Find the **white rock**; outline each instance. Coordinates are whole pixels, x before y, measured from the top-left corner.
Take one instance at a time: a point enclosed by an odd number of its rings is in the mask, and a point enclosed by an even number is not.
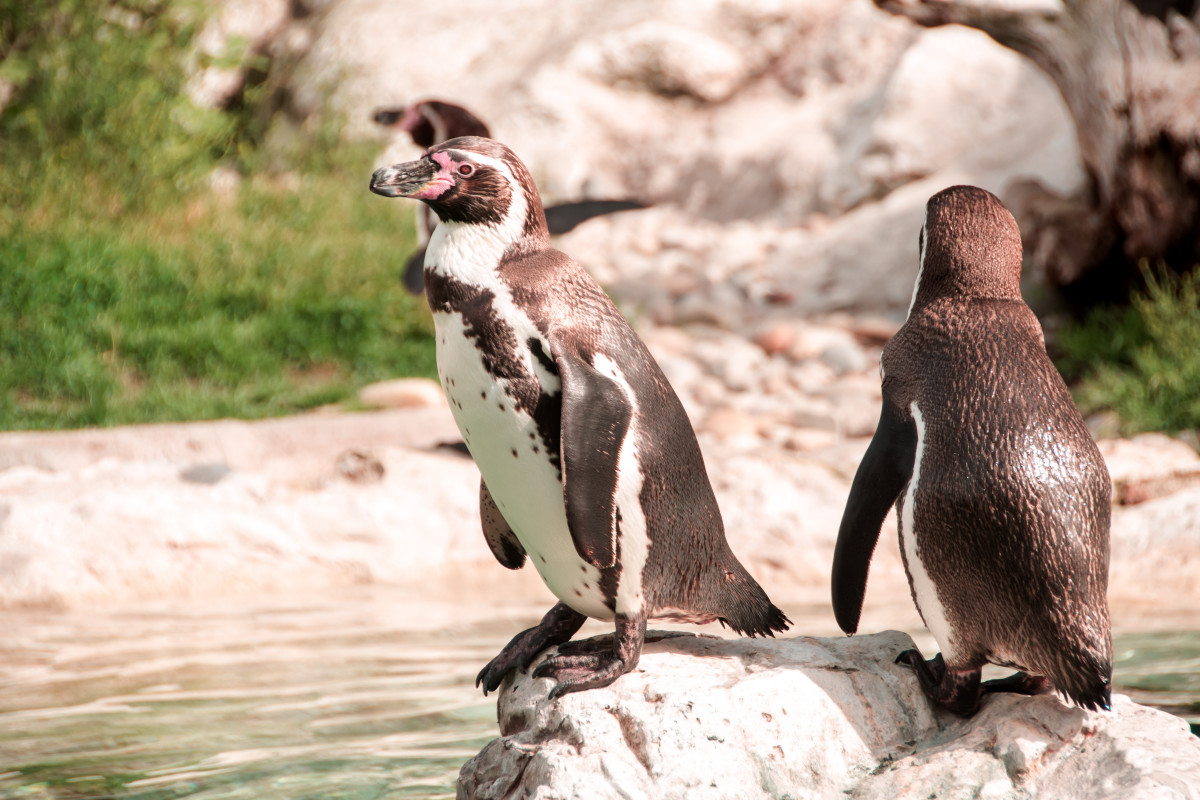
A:
[[[435,381],[422,378],[406,378],[377,382],[363,387],[358,394],[359,400],[366,406],[382,408],[442,408],[448,406],[441,386]]]
[[[952,182],[972,182],[1001,193],[1014,178],[1032,176],[1065,191],[1083,183],[1071,125],[1058,94],[1033,65],[978,34],[957,29],[925,31],[875,8],[868,0],[776,0],[772,2],[593,0],[571,3],[523,0],[500,7],[486,0],[462,0],[451,20],[436,6],[409,1],[329,0],[313,26],[313,42],[289,87],[299,116],[321,109],[346,115],[351,136],[383,136],[369,120],[372,108],[432,95],[463,103],[487,119],[495,135],[524,157],[547,200],[628,195],[657,203],[654,209],[614,216],[593,235],[585,225],[563,242],[564,249],[595,270],[619,297],[666,321],[680,319],[668,306],[685,292],[656,293],[642,286],[679,272],[716,302],[685,298],[682,315],[730,327],[743,315],[730,306],[752,304],[778,291],[793,295],[800,313],[848,308],[895,312],[906,308],[915,271],[915,241],[926,198]]]
[[[1186,443],[1160,433],[1148,433],[1125,439],[1111,439],[1100,441],[1098,445],[1104,457],[1112,479],[1117,483],[1145,482],[1156,479],[1161,480],[1200,472],[1200,455]]]
[[[739,52],[730,46],[702,32],[657,20],[648,20],[582,47],[574,53],[573,64],[585,74],[601,82],[618,86],[629,85],[645,91],[670,97],[688,95],[706,102],[718,102],[727,98],[747,76],[748,66]]]
[[[876,105],[869,107],[870,120],[850,131],[838,155],[845,161],[827,173],[822,192],[834,209],[849,209],[912,181],[950,169],[985,176],[1000,170],[1007,177],[993,182],[1002,188],[1012,176],[1037,174],[1060,191],[1070,192],[1079,187],[1082,177],[1077,165],[1063,158],[1063,147],[1071,148],[1072,126],[1056,88],[1024,58],[1009,49],[997,48],[985,34],[959,25],[922,31],[914,44],[903,53]],[[1010,113],[1014,105],[1040,110],[1026,119]]]
[[[915,797],[984,797],[1002,800],[1087,797],[1091,800],[1165,800],[1193,798],[1200,781],[1200,743],[1182,720],[1115,696],[1113,712],[1086,712],[1064,705],[1053,696],[990,695],[978,715],[967,721],[930,708],[910,669],[893,663],[896,654],[914,645],[905,634],[892,632],[837,639],[726,640],[685,635],[647,642],[638,668],[608,687],[547,700],[551,682],[517,674],[502,686],[497,707],[501,734],[460,770],[459,800],[520,797],[539,798],[772,799],[786,797],[870,800]]]
[[[439,440],[457,438],[452,419],[445,408],[325,417],[314,415],[252,423],[227,421],[176,425],[135,426],[101,431],[2,434],[0,452],[0,606],[70,606],[104,601],[127,602],[142,599],[375,582],[412,583],[415,569],[425,579],[450,566],[494,561],[478,529],[478,473],[471,460],[430,450]],[[338,480],[339,456],[352,450],[372,453],[384,469],[379,481],[364,484]],[[213,484],[196,483],[180,476],[189,466],[222,463],[231,471]]]

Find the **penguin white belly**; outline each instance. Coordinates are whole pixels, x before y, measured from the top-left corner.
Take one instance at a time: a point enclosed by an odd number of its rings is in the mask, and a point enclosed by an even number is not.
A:
[[[910,583],[918,609],[926,625],[938,644],[944,658],[948,662],[953,661],[956,651],[951,629],[935,585],[922,561],[915,524],[915,513],[925,442],[925,428],[923,416],[914,400],[909,407],[918,433],[912,474],[900,511],[899,527],[901,543],[908,570]]]
[[[532,416],[519,408],[513,397],[505,393],[503,384],[488,372],[474,338],[468,336],[461,314],[434,312],[438,372],[459,429],[496,504],[549,589],[571,608],[594,619],[611,620],[614,612],[605,604],[598,570],[578,556],[567,523],[562,484]],[[536,376],[547,394],[560,391],[557,377],[535,367],[533,355],[526,348],[518,348],[518,357],[529,359],[523,369]],[[532,322],[527,330],[515,329],[516,341],[541,338]]]

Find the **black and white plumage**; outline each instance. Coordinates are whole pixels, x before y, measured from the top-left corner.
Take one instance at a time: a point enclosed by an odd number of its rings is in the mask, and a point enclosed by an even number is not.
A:
[[[453,138],[469,136],[487,138],[491,135],[486,124],[472,112],[460,105],[436,99],[424,99],[401,108],[380,108],[372,115],[375,122],[410,136],[415,145],[428,148]],[[643,209],[647,204],[637,200],[588,199],[551,205],[544,208],[548,231],[552,235],[567,234],[582,223],[595,217],[623,211]],[[425,249],[437,221],[433,210],[423,205],[417,219],[418,248],[406,262],[403,277],[404,286],[412,293],[418,295],[423,292]]]
[[[886,346],[881,361],[883,406],[877,430],[855,476],[839,531],[832,572],[833,609],[841,628],[851,634],[857,629],[871,556],[888,509],[896,506],[901,550],[915,603],[942,652],[928,663],[913,649],[898,658],[912,666],[929,698],[959,714],[970,715],[978,708],[982,691],[1059,692],[1086,709],[1109,708],[1112,650],[1107,601],[1111,485],[1106,466],[1062,379],[1047,356],[1039,322],[1019,294],[1022,248],[1017,223],[996,197],[977,187],[955,186],[931,197],[920,239],[920,268],[907,321]],[[1017,676],[981,684],[980,672],[986,662],[1019,669]]]
[[[496,689],[510,668],[524,668],[547,646],[566,643],[588,617],[615,621],[616,635],[611,650],[563,647],[540,666],[536,675],[557,678],[554,694],[606,685],[637,665],[648,619],[670,619],[701,623],[718,620],[747,635],[771,635],[790,624],[731,552],[695,436],[680,402],[646,347],[597,283],[572,259],[551,247],[539,195],[525,166],[506,146],[488,139],[466,136],[432,147],[420,160],[377,170],[370,186],[376,194],[421,199],[440,217],[425,256],[425,286],[435,325],[439,374],[460,430],[481,472],[480,509],[485,536],[496,558],[507,568],[520,568],[528,557],[559,601],[538,626],[518,635],[478,676],[485,692]]]

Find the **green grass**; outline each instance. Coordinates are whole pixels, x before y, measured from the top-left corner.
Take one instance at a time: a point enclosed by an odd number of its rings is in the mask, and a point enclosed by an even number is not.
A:
[[[1076,400],[1085,413],[1109,409],[1119,414],[1123,432],[1200,430],[1200,266],[1184,276],[1175,276],[1162,269],[1156,274],[1143,264],[1145,290],[1133,294],[1129,308],[1097,308],[1080,324],[1066,328],[1060,333],[1058,366],[1073,384]]]
[[[0,113],[0,340],[0,429],[104,426],[133,422],[280,415],[347,399],[365,382],[394,376],[434,374],[431,332],[423,303],[403,291],[398,274],[414,239],[409,212],[366,191],[374,148],[338,144],[336,124],[302,131],[290,153],[265,155],[259,147],[267,98],[250,89],[236,113],[194,109],[183,95],[183,57],[201,21],[185,2],[29,3],[0,0],[0,76],[19,87],[15,100]],[[231,165],[248,176],[232,198],[211,193],[206,179],[217,165]]]

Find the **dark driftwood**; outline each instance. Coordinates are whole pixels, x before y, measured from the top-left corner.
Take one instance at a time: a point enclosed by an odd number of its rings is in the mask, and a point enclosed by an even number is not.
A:
[[[1128,287],[1139,259],[1163,260],[1181,270],[1200,260],[1200,3],[1195,0],[1063,0],[1031,0],[1025,9],[1014,3],[956,2],[949,0],[874,0],[878,6],[927,27],[959,23],[979,30],[1030,59],[1056,83],[1076,124],[1078,145],[1090,184],[1082,196],[1060,199],[1031,181],[1011,188],[1008,198],[1023,225],[1028,253],[1035,271],[1054,285],[1085,287],[1087,294]]]

